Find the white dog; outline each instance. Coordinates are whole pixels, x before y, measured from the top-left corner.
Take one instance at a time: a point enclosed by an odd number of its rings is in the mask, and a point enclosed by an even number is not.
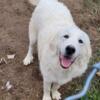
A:
[[[86,71],[87,67],[87,65],[91,56],[91,50],[90,41],[88,35],[79,28],[74,22],[70,12],[68,8],[63,4],[57,0],[30,0],[31,3],[37,5],[37,6],[34,12],[30,21],[29,28],[29,41],[30,39],[29,49],[26,57],[23,62],[25,66],[31,63],[33,59],[33,45],[37,42],[38,53],[40,68],[41,72],[43,76],[44,86],[44,91],[43,100],[51,100],[51,96],[50,93],[52,93],[52,98],[58,100],[62,99],[61,98],[60,94],[58,91],[59,87],[64,84],[70,81],[74,78],[80,76]]]

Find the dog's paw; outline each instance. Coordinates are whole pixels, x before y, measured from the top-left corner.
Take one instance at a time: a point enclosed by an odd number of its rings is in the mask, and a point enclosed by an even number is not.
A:
[[[50,96],[44,95],[42,100],[52,100]]]
[[[27,66],[28,65],[33,61],[33,56],[26,56],[24,60],[23,59],[23,64]]]
[[[54,91],[53,93],[52,91],[52,98],[57,100],[61,100],[61,95],[58,91]]]

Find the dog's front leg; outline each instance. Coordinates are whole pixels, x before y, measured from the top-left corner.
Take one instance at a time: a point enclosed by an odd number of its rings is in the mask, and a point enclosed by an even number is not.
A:
[[[25,65],[29,65],[33,60],[33,56],[34,46],[36,44],[37,38],[37,34],[34,23],[33,19],[35,18],[31,18],[29,25],[29,47],[28,52],[24,60],[23,61],[24,66]]]
[[[58,90],[60,87],[60,85],[56,83],[53,83],[52,90],[51,88],[52,92],[51,90],[52,94],[52,98],[55,100],[56,99],[57,100],[61,100],[61,95]]]
[[[51,87],[51,83],[49,82],[44,81],[44,85],[43,83],[44,86],[44,90],[43,93],[44,91],[43,98],[42,100],[52,100],[50,94]]]

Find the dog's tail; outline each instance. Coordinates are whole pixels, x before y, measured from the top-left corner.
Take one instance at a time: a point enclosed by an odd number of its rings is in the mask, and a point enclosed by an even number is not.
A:
[[[37,5],[38,4],[40,0],[29,0],[29,2],[33,5]],[[53,1],[57,1],[59,0],[55,0]]]
[[[38,4],[40,0],[29,0],[29,2],[33,5],[37,5]]]

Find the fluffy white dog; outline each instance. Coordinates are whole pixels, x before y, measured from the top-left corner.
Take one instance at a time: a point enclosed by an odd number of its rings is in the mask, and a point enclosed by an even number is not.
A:
[[[37,41],[38,53],[40,68],[41,72],[43,76],[44,87],[44,91],[43,100],[51,100],[51,96],[50,93],[52,93],[52,98],[57,100],[61,99],[60,93],[58,91],[59,87],[64,84],[70,81],[74,78],[82,75],[86,70],[88,66],[87,65],[91,56],[91,50],[90,41],[88,35],[79,28],[74,22],[70,12],[68,8],[63,4],[57,0],[30,0],[31,3],[37,5],[37,6],[34,12],[30,21],[29,28],[29,41],[30,39],[29,49],[26,57],[23,62],[25,66],[31,63],[33,59],[33,46]]]

